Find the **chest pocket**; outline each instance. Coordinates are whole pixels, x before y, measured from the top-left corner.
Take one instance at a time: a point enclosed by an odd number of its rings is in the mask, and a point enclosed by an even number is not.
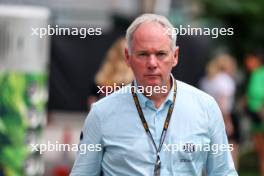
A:
[[[171,136],[168,141],[170,143],[164,144],[168,146],[166,146],[166,151],[165,155],[167,155],[166,157],[170,158],[170,166],[173,172],[173,173],[177,173],[177,175],[198,175],[202,172],[203,164],[205,163],[207,156],[207,151],[204,151],[204,146],[209,145],[209,141],[205,138],[201,136],[197,136],[193,135],[195,136],[190,136],[182,138],[178,138],[175,136]]]

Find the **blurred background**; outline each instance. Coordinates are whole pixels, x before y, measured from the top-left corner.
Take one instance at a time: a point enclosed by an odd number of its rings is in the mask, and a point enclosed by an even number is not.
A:
[[[264,1],[260,0],[247,1],[243,0],[139,0],[49,0],[44,1],[28,0],[0,0],[0,176],[61,176],[68,175],[74,161],[76,152],[46,152],[42,154],[31,150],[30,144],[45,144],[49,141],[53,143],[78,144],[81,129],[91,104],[105,95],[97,94],[96,85],[111,85],[115,82],[119,84],[130,82],[133,78],[131,71],[124,65],[122,50],[124,46],[123,38],[127,27],[137,15],[147,12],[161,14],[167,16],[175,27],[180,25],[203,28],[233,28],[234,35],[220,35],[216,38],[206,35],[188,35],[178,36],[177,44],[180,48],[179,64],[172,72],[177,79],[204,90],[216,98],[223,113],[230,143],[234,144],[235,148],[233,155],[239,175],[244,176],[264,176],[264,83],[263,53],[264,45]],[[84,38],[79,35],[47,35],[41,38],[32,34],[34,28],[47,28],[48,24],[52,27],[87,28],[102,28],[102,35],[88,35]]]

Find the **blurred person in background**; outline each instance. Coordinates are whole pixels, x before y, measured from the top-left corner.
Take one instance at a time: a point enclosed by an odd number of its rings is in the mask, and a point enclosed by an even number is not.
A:
[[[257,51],[254,53],[252,53],[246,57],[246,63],[250,61],[251,64],[246,65],[249,71],[251,71],[251,75],[250,75],[247,89],[246,98],[247,106],[247,110],[249,114],[252,121],[252,134],[253,140],[255,147],[255,149],[259,158],[260,168],[261,172],[261,176],[264,176],[264,78],[263,51]]]
[[[240,130],[238,122],[238,118],[234,110],[235,95],[236,85],[235,79],[237,67],[235,60],[231,55],[222,53],[224,54],[219,54],[208,63],[206,70],[206,76],[200,80],[200,88],[215,98],[222,112],[229,141],[230,144],[233,144],[233,148],[232,155],[236,168],[238,169],[238,146],[239,142]]]
[[[243,67],[244,65],[243,71],[240,72],[240,79],[238,87],[238,90],[241,96],[239,98],[239,102],[238,100],[239,106],[241,113],[246,114],[248,114],[247,95],[246,96],[250,77],[253,71],[254,71],[260,67],[261,67],[262,63],[261,58],[258,53],[261,53],[259,49],[248,52],[245,56],[245,57],[243,61]],[[249,116],[251,117],[249,118],[255,118],[253,117]],[[255,120],[253,119],[252,119],[253,121]]]
[[[99,69],[95,77],[95,84],[92,91],[92,94],[88,97],[87,101],[88,109],[90,109],[91,104],[95,102],[100,98],[104,97],[106,94],[102,93],[98,93],[99,89],[97,86],[104,87],[104,88],[109,87],[109,86],[114,88],[115,84],[117,86],[124,86],[131,82],[134,78],[133,72],[132,72],[131,68],[128,67],[125,61],[125,57],[124,52],[123,52],[126,46],[126,38],[122,37],[116,40],[107,52],[106,56],[101,67]],[[106,91],[105,88],[104,91]]]

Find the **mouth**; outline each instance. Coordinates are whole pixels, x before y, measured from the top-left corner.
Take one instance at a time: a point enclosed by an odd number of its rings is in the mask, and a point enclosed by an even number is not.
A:
[[[144,76],[148,77],[159,77],[161,75],[155,74],[148,74]]]

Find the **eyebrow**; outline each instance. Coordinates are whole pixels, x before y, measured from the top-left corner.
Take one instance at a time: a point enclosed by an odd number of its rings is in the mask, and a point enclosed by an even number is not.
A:
[[[139,51],[134,52],[137,54],[147,53],[151,53],[149,51],[145,50],[141,50]],[[166,50],[159,50],[157,51],[153,52],[155,53],[167,53],[170,51]]]

